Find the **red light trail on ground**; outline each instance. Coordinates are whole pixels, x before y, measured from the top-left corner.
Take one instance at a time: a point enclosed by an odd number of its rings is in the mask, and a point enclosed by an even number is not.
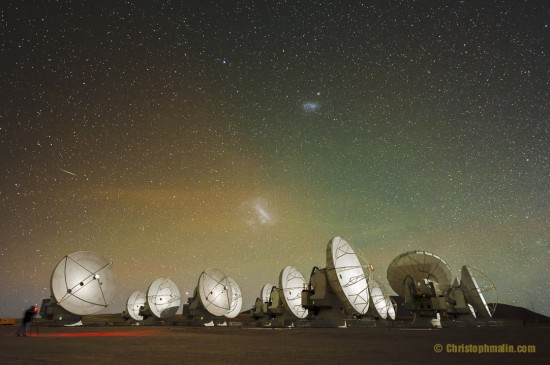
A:
[[[111,332],[107,331],[96,332],[74,333],[60,333],[42,334],[38,337],[133,337],[154,336],[159,336],[161,331],[153,330],[143,330],[141,331],[115,331]]]

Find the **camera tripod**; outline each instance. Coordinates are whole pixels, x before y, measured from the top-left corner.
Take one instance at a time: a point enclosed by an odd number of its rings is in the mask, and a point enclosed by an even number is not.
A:
[[[36,316],[34,316],[32,321],[30,330],[29,335],[30,336],[34,335],[33,334],[33,330],[36,330],[36,336],[39,336],[39,324],[36,319]]]

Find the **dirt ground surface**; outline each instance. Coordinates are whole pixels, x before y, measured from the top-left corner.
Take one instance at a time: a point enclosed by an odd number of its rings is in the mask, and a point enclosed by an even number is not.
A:
[[[15,337],[17,326],[1,326],[0,331],[0,364],[220,364],[224,365],[239,364],[430,364],[547,364],[550,357],[550,327],[505,327],[424,329],[398,328],[307,328],[279,329],[217,327],[213,328],[111,326],[101,327],[40,327],[38,337],[35,329],[31,337]],[[464,353],[470,345],[500,345],[511,345],[502,348],[508,353]],[[518,351],[528,350],[527,345],[535,346],[535,353],[509,353],[513,350]],[[443,350],[438,354],[439,344]]]

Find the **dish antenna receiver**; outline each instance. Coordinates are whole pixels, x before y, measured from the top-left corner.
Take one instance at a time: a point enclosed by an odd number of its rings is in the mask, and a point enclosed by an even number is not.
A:
[[[479,317],[486,318],[492,318],[498,302],[498,296],[495,285],[491,282],[489,278],[479,271],[471,267],[464,265],[461,270],[461,288],[465,296],[467,301],[475,310]],[[494,298],[493,302],[487,302],[486,297]]]
[[[455,280],[449,294],[449,313],[457,317],[466,314],[470,314],[475,318],[491,319],[494,314],[498,300],[498,295],[495,286],[486,275],[471,267],[464,265],[461,270],[461,277],[460,284],[457,278]]]
[[[230,309],[223,315],[228,318],[235,318],[239,314],[242,307],[242,294],[240,288],[233,278],[228,277],[228,281],[232,289],[232,296],[231,300]]]
[[[242,295],[240,289],[235,281],[218,268],[210,268],[200,273],[198,284],[195,289],[193,298],[189,298],[188,303],[185,309],[188,318],[196,322],[200,325],[208,326],[219,325],[226,325],[225,318],[233,318],[237,316],[242,306]]]
[[[389,310],[388,301],[388,295],[378,281],[377,282],[371,274],[367,278],[370,297],[369,314],[376,318],[387,319]]]
[[[452,278],[450,270],[446,262],[440,257],[433,253],[425,251],[409,251],[398,256],[391,262],[387,270],[387,279],[392,289],[400,296],[404,299],[404,304],[407,308],[415,313],[415,324],[426,324],[426,318],[432,326],[441,327],[440,318],[440,313],[447,311],[447,297],[451,283]]]
[[[396,318],[396,312],[397,304],[394,300],[389,294],[386,298],[387,306],[388,310],[388,314],[387,318],[393,320],[397,319]]]
[[[151,283],[147,291],[146,298],[147,300],[145,304],[139,311],[139,315],[150,321],[155,321],[159,319],[167,319],[173,317],[176,313],[181,303],[180,294],[179,290],[174,282],[167,278],[158,278]]]
[[[369,316],[378,319],[384,319],[395,320],[395,308],[388,290],[379,282],[375,279],[374,272],[374,268],[372,264],[368,262],[365,255],[360,250],[357,254],[359,261],[363,263],[362,267],[367,275],[367,281],[370,297],[369,308],[368,312]]]
[[[147,301],[147,297],[145,292],[140,291],[134,291],[129,297],[126,305],[126,309],[123,313],[123,318],[133,320],[138,322],[144,320],[143,316],[139,314],[140,310],[143,310]]]
[[[336,237],[327,245],[327,267],[328,279],[331,287],[343,304],[348,313],[360,315],[366,314],[369,307],[369,297],[368,286],[363,269],[351,245],[346,241],[340,237]]]
[[[261,292],[260,298],[263,303],[269,303],[271,299],[271,292],[274,287],[274,285],[267,283],[269,284],[266,284],[262,287]]]
[[[281,271],[279,277],[279,288],[269,284],[263,285],[260,295],[256,300],[255,308],[251,312],[252,317],[258,321],[258,325],[264,326],[281,327],[292,327],[296,325],[298,321],[305,319],[308,315],[308,310],[302,306],[301,294],[307,285],[303,275],[299,272],[297,268],[292,266],[286,266]]]
[[[314,313],[314,326],[341,326],[346,325],[346,320],[364,317],[369,309],[369,293],[367,281],[363,268],[352,246],[346,241],[340,237],[335,237],[328,243],[326,251],[326,268],[314,267],[311,274],[308,288],[302,294],[303,306]]]
[[[293,266],[286,266],[280,273],[279,283],[282,293],[282,300],[283,304],[290,314],[297,319],[302,319],[306,318],[308,314],[308,310],[302,307],[301,302],[301,293],[306,287],[306,283],[303,275]]]
[[[268,307],[271,306],[271,294],[272,290],[277,289],[274,285],[268,283],[263,286],[260,292],[260,296],[256,299],[254,308],[251,311],[251,315],[254,319],[258,321],[258,325],[265,326],[270,326],[272,317],[268,312]]]
[[[370,301],[369,312],[372,316],[376,318],[380,318],[390,320],[395,320],[396,316],[396,304],[385,287],[371,276],[369,274],[368,280],[368,284],[370,296]]]
[[[113,268],[113,264],[97,253],[89,251],[79,251],[65,256],[55,267],[51,277],[51,298],[43,301],[41,315],[47,318],[59,321],[78,322],[82,316],[96,313],[106,308],[113,299],[116,289],[116,276]]]

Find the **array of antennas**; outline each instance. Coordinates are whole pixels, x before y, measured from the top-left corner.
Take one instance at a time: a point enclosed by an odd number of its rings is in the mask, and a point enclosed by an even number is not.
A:
[[[365,272],[366,267],[361,264],[355,252],[349,243],[340,237],[336,237],[328,243],[326,254],[326,268],[313,267],[308,283],[303,276],[295,267],[287,266],[281,271],[278,287],[268,284],[264,286],[251,314],[263,326],[291,326],[304,319],[308,319],[312,325],[325,326],[344,326],[348,320],[368,317],[372,318],[395,319],[395,308],[387,291],[374,279],[372,271]]]
[[[372,266],[362,265],[352,246],[345,240],[340,237],[335,237],[328,243],[326,251],[326,269],[314,271],[312,276],[314,280],[310,280],[310,288],[311,296],[306,296],[305,303],[316,311],[322,321],[328,324],[342,324],[346,320],[354,318],[368,318],[395,319],[395,309],[388,293],[374,278]],[[323,283],[325,276],[330,284],[325,290]],[[334,293],[342,305],[333,305],[338,303],[332,298]],[[323,288],[320,295],[316,292],[319,285]],[[334,303],[331,307],[330,303]]]
[[[234,318],[239,314],[242,306],[242,297],[240,289],[236,281],[217,268],[210,268],[200,273],[198,284],[194,292],[194,297],[190,298],[188,304],[183,307],[189,319],[198,320],[204,325],[212,321],[217,321],[221,318]],[[159,278],[151,284],[146,294],[139,291],[132,293],[128,299],[126,311],[123,316],[136,322],[142,322],[146,323],[173,317],[181,306],[180,293],[174,282],[165,278]]]
[[[308,310],[302,306],[302,292],[306,289],[307,284],[303,276],[298,269],[292,266],[287,266],[280,271],[278,287],[271,284],[265,284],[261,290],[260,297],[256,299],[255,307],[251,312],[252,317],[260,321],[266,326],[292,326],[296,320],[305,319],[308,315]]]
[[[350,244],[340,237],[334,237],[326,247],[326,268],[313,267],[308,283],[296,267],[288,266],[283,268],[279,276],[278,286],[268,284],[264,285],[251,315],[265,326],[291,326],[302,320],[309,320],[313,325],[328,326],[341,326],[354,319],[396,319],[396,307],[387,290],[375,279],[372,266],[362,257],[358,256]],[[468,266],[462,266],[461,276],[451,283],[452,275],[447,263],[437,255],[426,251],[410,251],[397,256],[390,264],[387,271],[387,279],[391,287],[404,301],[405,307],[420,317],[437,317],[441,314],[457,317],[469,316],[491,318],[496,307],[496,288],[483,274]],[[116,290],[116,277],[111,263],[97,253],[86,251],[79,251],[64,257],[54,269],[51,280],[52,298],[44,301],[41,314],[51,318],[69,317],[76,321],[81,316],[93,314],[106,308],[113,298]],[[188,319],[198,321],[202,324],[221,324],[225,318],[234,318],[240,313],[242,306],[242,294],[237,282],[219,269],[209,268],[201,273],[193,295],[183,307]],[[174,316],[181,305],[180,292],[174,282],[166,278],[160,278],[153,281],[146,292],[134,291],[128,299],[124,317],[133,321],[157,321]]]
[[[495,310],[498,299],[495,285],[491,283],[488,278],[476,270],[466,265],[462,267],[460,280],[456,277],[451,285],[452,276],[449,266],[442,258],[433,253],[425,251],[410,251],[397,256],[390,264],[387,271],[387,278],[390,285],[395,292],[404,299],[404,305],[418,317],[430,317],[437,322],[433,325],[440,326],[440,314],[453,316],[454,318],[471,316],[475,317],[491,318]],[[487,301],[486,297],[491,297],[491,302]]]
[[[155,321],[161,319],[170,318],[175,315],[178,310],[181,303],[179,290],[174,282],[167,278],[158,278],[151,283],[146,293],[139,291],[133,292],[128,299],[126,309],[126,314],[132,319],[136,321],[150,320]]]
[[[116,278],[112,263],[108,261],[97,253],[88,251],[79,251],[66,256],[55,266],[51,279],[51,298],[43,300],[41,314],[46,318],[69,321],[73,323],[78,322],[82,316],[96,313],[108,307],[113,298],[116,291]],[[196,290],[195,311],[212,318],[220,317],[233,318],[239,314],[242,306],[242,298],[241,291],[235,280],[224,274],[221,270],[212,268],[201,272]],[[146,292],[136,291],[129,296],[123,317],[136,322],[147,321],[155,321],[173,317],[180,307],[181,302],[179,289],[173,281],[167,278],[158,278],[151,283]]]
[[[264,285],[251,315],[264,325],[282,324],[274,318],[290,318],[296,320],[308,317],[312,325],[327,326],[341,326],[354,319],[388,319],[392,320],[396,318],[396,304],[383,286],[375,279],[372,265],[366,259],[361,260],[349,243],[340,237],[335,237],[327,244],[325,268],[314,267],[311,273],[309,283],[305,283],[301,274],[293,267],[287,267],[281,272],[279,288],[268,284]],[[433,253],[424,251],[411,251],[398,256],[391,263],[387,272],[388,281],[393,290],[404,300],[404,305],[418,317],[429,317],[432,325],[437,325],[441,314],[455,318],[467,316],[491,318],[497,304],[496,289],[486,276],[467,266],[462,266],[460,282],[458,277],[451,286],[452,273],[445,261]],[[291,278],[304,288],[301,294],[301,306],[296,302],[288,303],[279,299],[285,288],[285,273],[292,273]],[[486,301],[486,295],[494,296],[494,300]],[[295,281],[298,276],[303,279]]]

